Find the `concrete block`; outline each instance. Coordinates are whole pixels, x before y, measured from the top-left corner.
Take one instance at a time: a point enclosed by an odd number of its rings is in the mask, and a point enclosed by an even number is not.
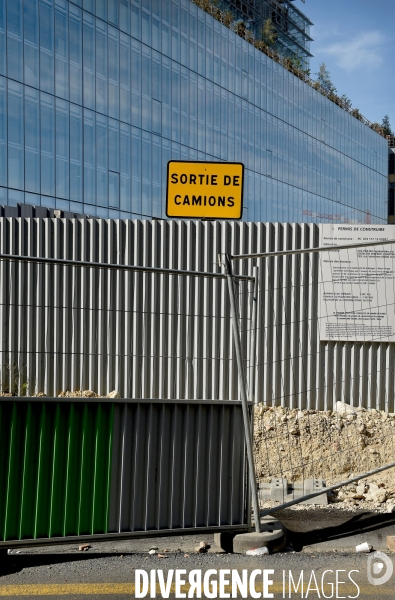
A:
[[[308,495],[325,487],[324,481],[316,479],[308,479],[300,483],[288,483],[287,478],[273,478],[270,483],[260,483],[258,492],[260,501],[271,500],[277,501],[281,503],[285,503],[304,496]],[[301,503],[311,505],[309,504],[328,505],[327,493],[324,493],[316,497],[308,500],[302,500]]]
[[[287,495],[288,491],[288,483],[286,478],[276,478],[271,480],[270,489],[271,487],[271,499],[282,503],[286,501],[285,499]]]
[[[269,516],[261,520],[261,532],[259,533],[253,532],[235,535],[233,539],[233,553],[245,554],[246,550],[252,550],[263,547],[267,547],[270,553],[278,552],[285,547],[286,539],[286,533],[282,523],[278,520]]]

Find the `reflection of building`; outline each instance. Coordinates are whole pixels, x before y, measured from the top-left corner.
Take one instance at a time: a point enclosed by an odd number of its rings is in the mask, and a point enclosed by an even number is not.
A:
[[[284,56],[299,56],[307,67],[310,51],[310,31],[311,21],[294,4],[292,0],[221,0],[220,5],[223,9],[229,8],[237,20],[243,21],[252,33],[259,38],[265,23],[269,18],[273,25],[276,35],[275,49]]]
[[[166,165],[169,159],[243,161],[246,168],[244,219],[276,221],[326,221],[325,215],[337,215],[336,222],[364,222],[369,211],[372,224],[387,221],[387,141],[259,50],[229,28],[188,0],[69,0],[11,1],[0,1],[0,204],[26,203],[104,217],[164,217]],[[293,3],[264,0],[260,4],[287,10],[289,22]],[[285,37],[290,35],[283,24],[277,23]],[[308,53],[308,29],[304,38]]]
[[[395,200],[394,196],[395,190],[395,136],[387,136],[388,142],[388,223],[395,224]]]

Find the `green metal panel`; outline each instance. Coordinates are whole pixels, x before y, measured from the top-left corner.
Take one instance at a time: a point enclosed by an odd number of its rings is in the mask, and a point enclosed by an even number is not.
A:
[[[108,532],[109,491],[113,419],[113,403],[100,403],[7,401],[0,403],[0,535],[1,541],[102,533]]]
[[[54,442],[53,465],[53,473],[63,472],[63,477],[59,478],[52,478],[51,501],[51,508],[49,528],[49,537],[60,537],[64,535],[65,507],[67,468],[67,453],[68,431],[68,421],[64,417],[60,403],[57,403],[54,425]],[[73,410],[73,405],[69,410]]]

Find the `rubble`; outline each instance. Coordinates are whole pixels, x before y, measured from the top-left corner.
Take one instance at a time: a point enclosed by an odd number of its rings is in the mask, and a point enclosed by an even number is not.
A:
[[[202,541],[199,544],[199,546],[195,548],[195,552],[200,553],[207,553],[207,552],[210,548],[211,547],[209,543],[208,545],[208,542]]]
[[[373,409],[356,408],[342,402],[337,402],[334,411],[301,410],[297,408],[256,406],[254,418],[254,453],[257,478],[260,483],[270,483],[272,478],[285,477],[290,482],[297,483],[311,478],[324,480],[327,486],[346,480],[394,461],[395,414]],[[395,504],[395,469],[390,469],[327,494],[330,505],[340,509],[356,510],[373,510],[379,512],[391,512]],[[270,501],[263,503],[264,508],[269,508]]]
[[[66,391],[59,392],[58,397],[88,397],[86,398],[94,397],[96,398],[101,397],[96,393],[90,390],[85,390],[81,391],[81,390],[72,391],[66,390]]]
[[[251,556],[257,556],[266,555],[270,554],[269,549],[266,547],[260,547],[262,548],[258,548],[246,551],[246,555]]]
[[[87,543],[85,544],[83,544],[79,546],[78,550],[81,551],[88,551],[91,547],[91,545]]]

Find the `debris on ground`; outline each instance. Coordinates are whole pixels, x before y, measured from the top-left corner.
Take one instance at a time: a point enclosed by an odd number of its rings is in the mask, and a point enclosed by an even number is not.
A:
[[[82,397],[93,398],[97,398],[102,397],[98,395],[98,394],[91,390],[86,390],[80,391],[82,390],[71,391],[67,390],[65,391],[61,391],[58,395],[58,397]]]
[[[246,555],[251,556],[269,555],[269,549],[266,547],[262,547],[260,548],[248,550],[246,551]]]
[[[78,550],[81,551],[88,551],[91,547],[91,545],[89,544],[83,544],[79,546]]]
[[[156,549],[152,549],[150,550],[149,550],[148,554],[153,555],[157,554],[156,553]]]
[[[311,478],[325,481],[326,486],[330,486],[392,462],[395,451],[395,413],[387,413],[382,410],[353,407],[346,403],[338,401],[334,411],[302,410],[298,408],[270,407],[260,404],[255,407],[254,422],[254,447],[255,463],[258,482],[271,482],[272,478],[285,478],[291,483],[301,482]],[[395,469],[390,469],[345,486],[328,494],[329,505],[339,509],[356,510],[371,510],[384,513],[392,512],[395,507]],[[261,505],[265,508],[277,507],[278,503],[268,499]],[[297,505],[294,510],[303,510],[303,505]]]
[[[201,541],[203,542],[200,542],[199,546],[195,548],[195,552],[201,553],[205,553],[209,550],[211,546],[205,541]]]
[[[356,546],[356,552],[359,553],[370,553],[373,548],[374,547],[366,542],[365,542]]]

